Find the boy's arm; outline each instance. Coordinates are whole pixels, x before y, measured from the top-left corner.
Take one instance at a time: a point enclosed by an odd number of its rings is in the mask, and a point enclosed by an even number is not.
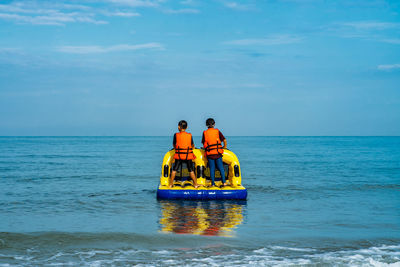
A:
[[[193,139],[193,137],[191,137],[191,142],[193,150],[195,147]]]
[[[226,149],[227,147],[227,142],[225,136],[220,132],[219,131],[219,135],[220,141],[221,139],[224,144],[223,148]]]
[[[176,142],[176,134],[174,134],[173,141],[173,148],[175,148]]]

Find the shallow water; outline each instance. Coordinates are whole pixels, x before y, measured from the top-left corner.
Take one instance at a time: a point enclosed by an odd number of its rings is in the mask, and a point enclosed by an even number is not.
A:
[[[240,160],[244,185],[248,190],[248,201],[156,201],[156,194],[163,155],[171,146],[171,137],[0,137],[0,266],[18,265],[27,266],[77,265],[100,266],[104,265],[175,266],[181,265],[212,266],[296,265],[317,266],[357,265],[372,266],[400,266],[400,137],[229,137],[229,144]],[[201,143],[198,136],[194,143]]]

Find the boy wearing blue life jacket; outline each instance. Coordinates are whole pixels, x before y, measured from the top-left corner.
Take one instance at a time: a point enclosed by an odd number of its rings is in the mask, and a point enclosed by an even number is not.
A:
[[[214,119],[210,118],[206,120],[207,130],[203,132],[202,140],[203,146],[205,150],[205,155],[208,161],[210,171],[210,175],[212,182],[212,186],[215,186],[215,168],[217,167],[220,172],[222,181],[224,186],[226,186],[225,175],[222,158],[223,150],[227,148],[227,143],[226,139],[222,133],[217,129],[213,127],[215,127],[215,123]],[[225,144],[222,146],[222,142]]]

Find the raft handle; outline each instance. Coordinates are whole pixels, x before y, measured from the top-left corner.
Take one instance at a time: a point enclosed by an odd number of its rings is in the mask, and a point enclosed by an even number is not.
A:
[[[164,170],[163,174],[164,172],[164,177],[168,177],[169,175],[169,165],[164,165]]]
[[[239,167],[238,165],[234,165],[234,173],[235,177],[239,177],[240,176]]]

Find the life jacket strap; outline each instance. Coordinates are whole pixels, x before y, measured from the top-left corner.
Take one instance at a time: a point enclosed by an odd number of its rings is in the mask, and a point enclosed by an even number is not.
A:
[[[175,147],[175,154],[178,154],[179,159],[182,159],[180,155],[186,155],[185,161],[186,160],[187,160],[190,153],[193,153],[193,148],[188,147],[187,149],[177,147],[176,149]]]
[[[222,149],[222,145],[221,145],[222,143],[217,142],[216,144],[212,144],[207,146],[206,148],[205,146],[205,151],[208,152],[210,152],[212,150],[217,150],[218,154],[218,155],[222,155],[222,153],[220,153],[219,149]]]

